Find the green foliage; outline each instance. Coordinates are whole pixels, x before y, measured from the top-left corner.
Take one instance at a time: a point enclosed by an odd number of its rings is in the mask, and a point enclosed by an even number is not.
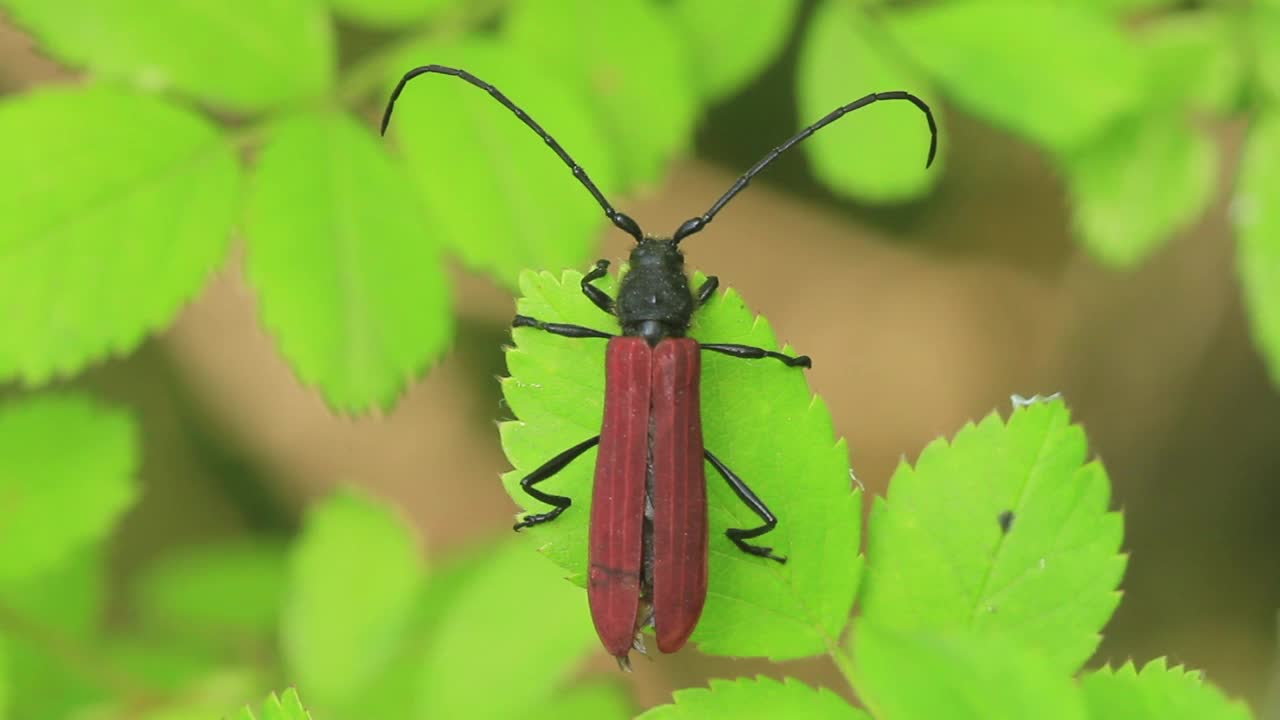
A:
[[[423,569],[417,541],[406,525],[391,510],[353,491],[337,494],[309,511],[301,538],[291,552],[288,589],[282,625],[282,651],[291,675],[318,704],[335,705],[348,701],[372,680],[391,658],[411,615],[412,606],[423,581]]]
[[[753,527],[759,521],[708,465],[707,469],[710,534],[710,594],[693,639],[706,654],[792,658],[821,653],[837,639],[846,623],[859,578],[860,493],[850,491],[845,441],[836,439],[825,404],[810,394],[802,372],[771,360],[751,362],[708,353],[702,360],[701,399],[705,445],[743,478],[783,521],[768,537],[768,544],[789,560],[784,566],[739,552],[723,534],[728,527]],[[506,358],[511,376],[503,381],[504,398],[520,420],[501,425],[502,442],[515,470],[503,477],[509,494],[528,511],[543,510],[517,487],[520,478],[560,451],[600,432],[605,342],[558,337],[531,329],[516,329]],[[576,505],[555,522],[525,532],[580,584],[585,583],[586,535],[594,450],[539,487],[574,499]],[[568,271],[558,280],[549,273],[523,275],[518,312],[550,322],[577,323],[617,333],[616,320],[591,304],[579,290],[580,273]],[[690,336],[704,341],[747,344],[775,350],[779,347],[767,322],[753,315],[735,291],[719,294],[697,314]],[[598,286],[611,294],[616,284],[612,277]]]
[[[848,196],[881,202],[909,199],[923,195],[941,177],[941,165],[926,170],[927,126],[919,110],[906,102],[892,101],[855,114],[815,136],[803,146],[816,176],[834,189]],[[924,99],[934,96],[928,81],[888,45],[880,28],[858,8],[840,0],[825,0],[819,6],[800,53],[797,81],[800,118],[816,120],[835,108],[853,101],[861,91],[908,89]],[[859,78],[860,91],[850,88],[846,79],[852,73]],[[943,158],[948,146],[944,141],[939,147]]]
[[[672,0],[671,9],[679,29],[683,34],[691,62],[690,68],[705,101],[719,101],[739,89],[765,68],[770,60],[782,49],[800,6],[799,0],[758,0],[752,3],[749,12],[742,12],[743,5],[735,0]],[[732,17],[734,22],[725,22],[726,17]]]
[[[260,715],[255,715],[247,705],[233,720],[311,720],[311,716],[304,708],[296,690],[290,687],[279,698],[273,692],[263,704]]]
[[[1080,684],[1091,718],[1098,720],[1247,720],[1250,716],[1248,709],[1240,703],[1227,700],[1219,690],[1204,683],[1200,672],[1186,670],[1180,666],[1169,668],[1163,658],[1148,662],[1139,673],[1131,661],[1118,669],[1108,667],[1083,675]]]
[[[410,22],[417,22],[434,16],[454,5],[461,4],[460,0],[325,0],[337,15],[373,27],[394,29]]]
[[[334,49],[330,24],[320,5],[312,0],[281,0],[233,5],[217,0],[188,0],[177,3],[158,3],[151,0],[61,0],[0,0],[0,7],[7,9],[18,23],[40,38],[43,49],[61,61],[148,91],[174,89],[206,102],[238,110],[258,110],[309,98],[324,92],[332,82]],[[119,133],[118,121],[110,120],[104,130]],[[112,150],[146,147],[142,145],[112,144]],[[109,157],[90,160],[108,167],[115,165]],[[87,113],[83,120],[93,121],[93,113]]]
[[[132,351],[147,333],[168,322],[180,306],[197,292],[215,265],[223,259],[234,217],[239,172],[231,148],[208,122],[191,112],[151,98],[102,87],[37,91],[0,103],[0,153],[6,168],[0,179],[0,268],[0,382],[16,378],[33,385],[76,371],[108,354]]]
[[[1070,680],[1060,667],[1015,645],[989,636],[953,630],[940,633],[915,634],[885,630],[868,619],[859,622],[854,629],[855,680],[858,693],[878,720],[924,720],[931,717],[952,720],[1084,720],[1083,705]]]
[[[1275,160],[1280,154],[1280,107],[1258,120],[1249,132],[1233,212],[1233,218],[1238,237],[1238,269],[1247,303],[1254,337],[1266,361],[1273,382],[1280,384],[1280,165]]]
[[[271,127],[250,187],[245,230],[250,244],[246,270],[260,293],[263,321],[278,336],[282,350],[304,382],[318,386],[335,409],[358,411],[373,403],[387,409],[429,361],[444,352],[453,327],[448,309],[448,284],[420,212],[416,212],[404,173],[390,162],[370,133],[344,114],[310,113],[285,118]]]
[[[101,540],[137,497],[133,477],[137,466],[136,431],[130,418],[122,412],[105,409],[78,395],[57,395],[34,398],[0,407],[0,548],[21,548],[20,552],[0,552],[0,590],[53,571],[83,549]]]
[[[864,615],[880,624],[917,629],[961,628],[983,634],[1007,634],[1043,651],[1056,669],[1073,672],[1093,653],[1099,632],[1118,604],[1117,586],[1126,563],[1118,553],[1123,528],[1119,515],[1107,512],[1110,486],[1100,462],[1086,462],[1085,436],[1060,402],[1035,404],[1014,414],[1006,426],[994,413],[979,424],[965,426],[950,444],[938,439],[924,450],[914,468],[903,463],[892,479],[887,497],[874,502],[869,525],[869,566],[862,601]],[[1002,531],[1000,516],[1012,512],[1008,532]]]
[[[708,689],[690,689],[678,691],[674,694],[674,703],[655,708],[640,716],[640,720],[709,720],[754,717],[789,717],[819,720],[871,720],[869,715],[848,705],[838,696],[826,689],[815,689],[793,680],[782,682],[762,676],[754,680],[740,679],[736,681],[712,680]]]

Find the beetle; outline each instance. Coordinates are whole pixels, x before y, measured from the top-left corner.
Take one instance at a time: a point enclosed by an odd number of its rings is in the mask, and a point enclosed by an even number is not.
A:
[[[632,218],[614,208],[580,165],[533,119],[493,85],[462,69],[432,64],[410,69],[393,89],[382,119],[381,131],[385,134],[397,99],[411,79],[429,73],[456,77],[490,94],[544,141],[593,197],[613,224],[637,241],[614,299],[592,283],[605,276],[610,262],[600,259],[581,281],[581,291],[600,310],[617,318],[622,334],[616,335],[578,325],[550,322],[517,314],[512,327],[533,328],[563,337],[607,339],[602,431],[551,458],[519,481],[523,491],[551,509],[526,515],[513,526],[517,530],[551,522],[572,506],[572,499],[536,487],[592,448],[598,448],[590,513],[587,588],[592,619],[602,645],[627,670],[630,650],[644,651],[641,630],[653,626],[659,651],[671,653],[683,647],[699,619],[706,598],[708,535],[704,460],[762,522],[755,528],[728,528],[724,534],[744,553],[780,563],[786,562],[769,547],[748,542],[772,531],[779,521],[747,484],[703,444],[700,411],[700,353],[705,350],[743,359],[774,359],[789,367],[811,368],[811,359],[744,345],[700,342],[686,336],[695,311],[712,298],[719,280],[709,275],[694,293],[690,285],[679,243],[702,230],[760,172],[790,148],[850,112],[882,100],[908,100],[925,114],[931,136],[926,166],[931,165],[937,150],[937,127],[929,106],[905,90],[873,93],[839,107],[772,150],[741,176],[706,212],[682,223],[671,236],[646,235]]]

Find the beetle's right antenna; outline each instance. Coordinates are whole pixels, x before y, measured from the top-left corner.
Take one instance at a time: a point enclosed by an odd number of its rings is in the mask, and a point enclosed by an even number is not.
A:
[[[588,175],[557,142],[539,124],[495,87],[466,71],[461,69],[432,64],[415,68],[405,74],[393,91],[386,107],[381,124],[381,132],[385,134],[397,99],[408,82],[419,75],[434,73],[457,77],[487,92],[496,100],[512,112],[550,147],[571,170],[573,174],[592,195],[604,210],[606,215],[615,226],[631,235],[639,243],[644,235],[639,226],[632,218],[614,209]]]

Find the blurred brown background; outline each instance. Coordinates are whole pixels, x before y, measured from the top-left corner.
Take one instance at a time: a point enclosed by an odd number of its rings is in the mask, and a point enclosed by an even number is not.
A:
[[[1007,414],[1010,394],[1063,393],[1113,478],[1115,507],[1125,510],[1130,563],[1123,585],[1125,596],[1095,663],[1170,655],[1260,707],[1271,683],[1280,581],[1275,552],[1280,546],[1279,401],[1248,338],[1236,280],[1224,188],[1210,213],[1131,274],[1105,270],[1075,247],[1062,185],[1035,150],[945,108],[950,157],[938,190],[924,203],[885,211],[839,203],[809,179],[799,153],[776,165],[688,248],[691,263],[739,289],[793,347],[816,358],[810,384],[829,401],[839,431],[849,438],[855,471],[870,493],[880,493],[900,459],[912,460],[926,443],[994,410]],[[452,352],[385,417],[335,418],[316,394],[299,386],[262,329],[236,259],[169,330],[128,358],[99,367],[80,380],[105,398],[137,408],[146,434],[145,500],[128,519],[116,559],[124,573],[169,543],[217,534],[239,525],[272,532],[291,528],[303,499],[345,480],[359,482],[401,504],[419,525],[432,556],[508,529],[514,509],[496,479],[507,468],[492,421],[503,414],[497,383],[513,298],[482,278],[455,271],[461,328]],[[741,170],[792,130],[797,120],[767,104],[792,72],[794,46],[781,62],[703,124],[735,128],[735,136],[700,134],[698,157],[677,166],[665,185],[618,202],[647,227],[673,227],[723,192]],[[683,654],[641,667],[633,677],[644,705],[665,701],[671,689],[699,683],[705,676],[750,675],[766,666]],[[0,94],[68,78],[18,33],[0,24]],[[601,257],[624,258],[630,239],[601,230]],[[1241,127],[1219,130],[1227,165],[1236,163]],[[826,663],[788,665],[786,671],[821,682]]]

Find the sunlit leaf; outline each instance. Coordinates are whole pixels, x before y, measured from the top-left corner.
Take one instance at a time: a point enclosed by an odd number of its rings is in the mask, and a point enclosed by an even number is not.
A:
[[[1230,701],[1215,687],[1204,681],[1201,673],[1187,670],[1180,666],[1169,668],[1163,658],[1148,662],[1139,673],[1130,661],[1118,669],[1108,667],[1084,675],[1080,683],[1092,720],[1248,720],[1253,716],[1243,703]]]
[[[182,303],[193,297],[225,254],[238,202],[238,166],[231,147],[210,124],[194,114],[155,99],[104,88],[47,89],[0,102],[0,153],[5,171],[0,174],[0,366],[0,381],[17,378],[34,385],[76,371],[106,355],[131,351],[149,333],[171,322]]]
[[[295,679],[318,705],[340,704],[376,678],[397,648],[425,574],[418,544],[408,525],[392,509],[352,491],[342,491],[319,503],[307,513],[303,534],[291,554],[289,585],[282,623],[282,647],[289,678]]]
[[[752,679],[740,679],[733,681],[712,679],[709,688],[681,689],[674,693],[674,703],[657,707],[641,715],[639,720],[706,720],[746,718],[804,718],[814,720],[871,720],[867,713],[851,706],[830,690],[812,688],[798,681],[789,679],[784,682],[762,676]]]
[[[1242,165],[1233,204],[1232,213],[1237,235],[1237,261],[1254,340],[1259,347],[1274,383],[1280,384],[1280,165],[1275,160],[1280,154],[1280,112],[1273,111],[1258,118],[1250,131],[1242,157]]]
[[[734,0],[675,0],[670,7],[692,62],[691,67],[703,96],[712,101],[724,98],[749,82],[765,68],[782,49],[790,32],[800,4],[797,0],[757,0],[745,5]]]
[[[304,708],[296,690],[290,687],[279,698],[273,692],[264,703],[260,713],[255,715],[249,707],[245,707],[233,720],[311,720],[311,716]]]
[[[1107,263],[1124,266],[1139,262],[1177,231],[1184,229],[1202,214],[1212,198],[1216,180],[1218,160],[1215,144],[1179,117],[1145,112],[1114,127],[1097,141],[1063,158],[1068,185],[1072,194],[1074,222],[1077,230],[1093,255]]]
[[[291,116],[273,125],[251,181],[245,230],[248,242],[247,275],[260,294],[263,319],[302,381],[318,387],[333,407],[351,412],[390,407],[407,385],[440,355],[451,338],[452,321],[448,308],[449,288],[437,247],[408,188],[408,179],[380,148],[372,133],[344,114],[326,113]]]
[[[528,0],[513,7],[505,23],[506,38],[534,59],[540,72],[557,75],[577,84],[587,95],[610,130],[625,188],[657,182],[671,160],[689,146],[698,109],[692,66],[683,40],[654,3],[644,0],[612,0],[606,4],[592,0]]]
[[[861,605],[863,616],[876,625],[936,631],[969,630],[979,635],[1007,636],[1039,651],[1064,676],[1078,669],[1094,652],[1102,628],[1119,602],[1117,588],[1126,560],[1119,552],[1122,533],[1121,515],[1107,511],[1110,490],[1106,473],[1099,461],[1086,461],[1086,439],[1060,399],[1015,409],[1007,424],[993,413],[977,425],[967,424],[950,443],[940,439],[927,446],[914,467],[901,463],[890,482],[886,499],[876,499],[869,521],[868,570]]]
[[[899,201],[923,195],[941,175],[940,167],[925,168],[930,138],[925,117],[911,103],[894,100],[861,109],[817,133],[802,146],[818,178],[843,195],[877,202]],[[885,41],[882,28],[872,26],[859,8],[841,0],[823,0],[812,19],[799,57],[797,85],[800,121],[806,125],[871,92],[905,90],[923,98],[938,113],[938,100],[926,79],[912,69]]]
[[[1147,79],[1148,97],[1165,113],[1179,115],[1184,107],[1221,114],[1230,111],[1241,93],[1245,70],[1245,53],[1237,40],[1232,24],[1234,20],[1224,13],[1207,10],[1177,13],[1143,25],[1138,39],[1147,59]]]
[[[8,9],[15,21],[38,38],[43,49],[58,59],[101,76],[122,79],[143,89],[173,88],[214,104],[242,110],[260,109],[318,95],[331,83],[334,48],[329,16],[315,0],[266,0],[248,3],[228,3],[221,0],[184,0],[180,2],[156,2],[152,0],[0,0],[0,8]],[[146,143],[120,143],[116,152],[143,150]],[[68,168],[51,164],[63,176]],[[90,111],[87,117],[105,122]],[[192,182],[190,187],[203,188],[202,183]],[[63,140],[76,139],[74,135],[63,135]]]
[[[693,639],[706,653],[791,658],[824,652],[845,627],[859,578],[860,494],[852,492],[845,441],[836,439],[826,405],[810,393],[802,370],[770,360],[748,361],[706,352],[702,358],[701,405],[705,445],[754,490],[779,519],[778,528],[760,540],[788,559],[785,566],[740,552],[723,534],[727,528],[756,527],[760,520],[738,499],[711,467],[707,467],[710,542],[709,597]],[[504,449],[516,470],[503,476],[508,491],[525,510],[546,510],[519,489],[518,480],[559,452],[601,432],[605,340],[564,338],[524,328],[513,331],[515,346],[506,353],[511,377],[503,381],[504,397],[519,420],[501,425]],[[527,530],[535,543],[582,584],[585,578],[587,525],[595,451],[590,451],[539,488],[572,498],[575,504],[555,522]],[[579,290],[580,273],[568,271],[559,279],[548,273],[523,275],[519,312],[546,321],[576,323],[617,333],[616,319],[600,312]],[[750,312],[736,292],[719,295],[695,316],[691,335],[698,340],[779,348],[768,323]],[[598,285],[612,294],[617,286],[611,279]]]
[[[996,638],[963,631],[935,634],[889,631],[865,619],[855,624],[853,633],[856,692],[878,720],[920,720],[938,718],[953,720],[1085,720],[1086,715],[1078,692],[1062,669],[1042,656]]]
[[[138,496],[134,478],[138,466],[136,428],[128,414],[96,405],[84,397],[73,395],[37,396],[0,406],[0,548],[21,548],[21,552],[0,552],[0,589],[54,570],[77,552],[103,540]]]
[[[1269,4],[1265,2],[1257,3],[1251,8],[1248,27],[1254,41],[1251,46],[1255,59],[1255,72],[1260,85],[1272,101],[1280,103],[1280,42],[1275,41],[1280,35],[1280,1],[1272,0]]]
[[[608,223],[602,209],[551,149],[509,111],[482,90],[453,77],[431,74],[413,79],[397,103],[390,131],[418,190],[418,198],[431,220],[432,241],[444,244],[467,264],[514,288],[521,271],[531,268],[584,266],[598,234]],[[492,83],[545,128],[587,172],[607,197],[617,198],[619,188],[615,168],[616,149],[610,147],[586,99],[586,94],[530,57],[491,41],[474,40],[459,44],[423,43],[408,48],[393,65],[397,79],[411,67],[432,62],[463,68]]]
[[[1081,144],[1100,133],[1111,121],[1133,110],[1142,97],[1143,69],[1137,48],[1110,19],[1071,3],[1009,2],[1002,0],[975,0],[924,5],[892,14],[887,23],[900,47],[919,63],[957,105],[993,124],[1013,130],[1049,148],[1062,151]]]

